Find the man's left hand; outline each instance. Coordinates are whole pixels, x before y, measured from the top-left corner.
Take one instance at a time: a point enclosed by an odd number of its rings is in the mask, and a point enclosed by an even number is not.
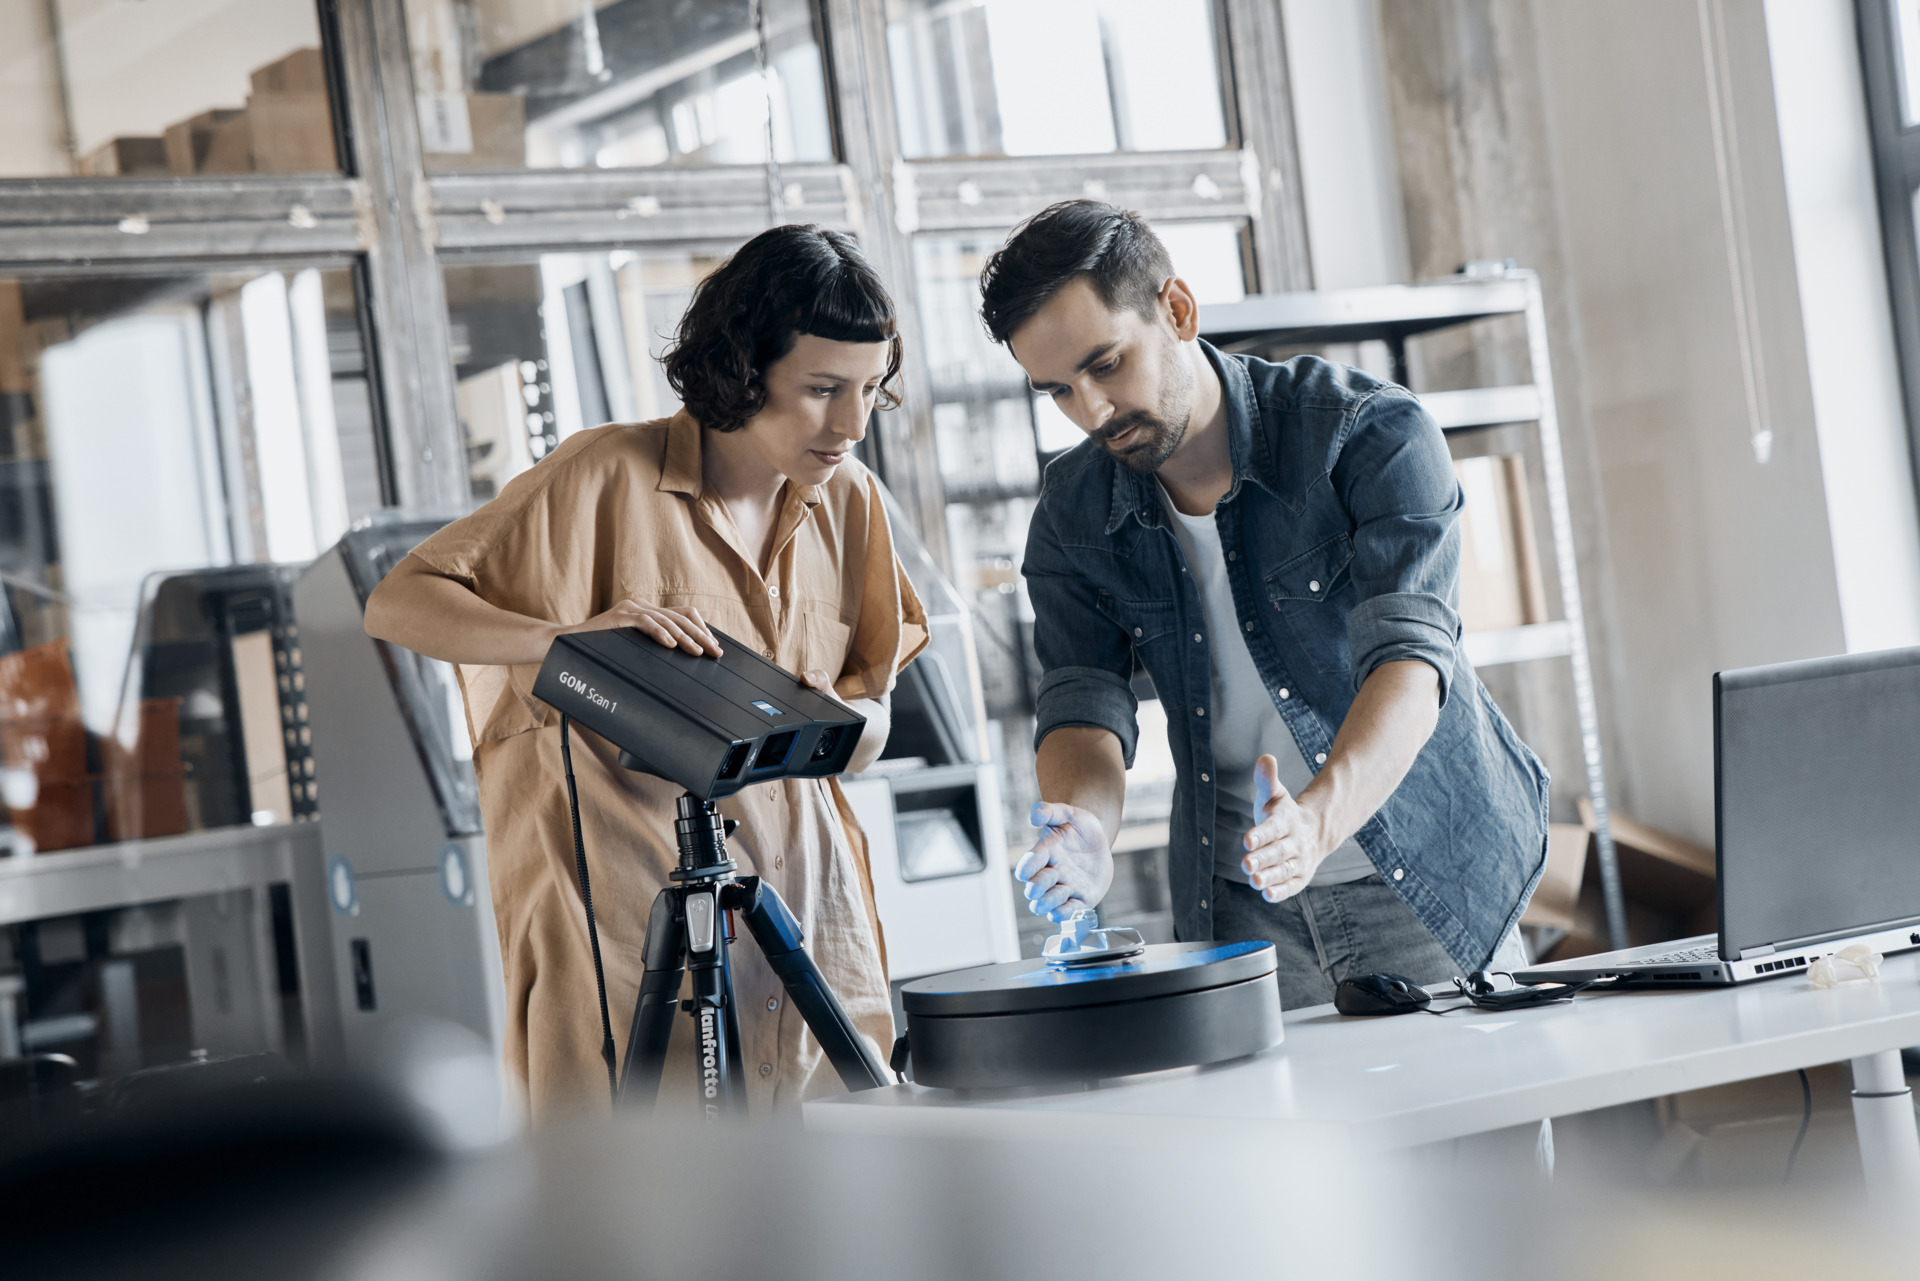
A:
[[[1255,812],[1260,821],[1242,838],[1246,853],[1242,863],[1253,885],[1267,901],[1277,903],[1298,894],[1308,883],[1329,851],[1318,815],[1300,804],[1279,781],[1277,759],[1269,754],[1257,759],[1255,770]]]

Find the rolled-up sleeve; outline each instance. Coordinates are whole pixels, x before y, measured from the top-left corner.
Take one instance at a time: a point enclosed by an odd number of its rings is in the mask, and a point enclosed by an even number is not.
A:
[[[1352,578],[1362,598],[1348,616],[1348,640],[1356,689],[1382,663],[1409,660],[1425,661],[1438,672],[1440,701],[1444,707],[1454,673],[1461,630],[1457,611],[1460,546],[1458,519],[1463,499],[1443,433],[1413,395],[1390,387],[1374,393],[1358,405],[1331,477],[1354,521]]]
[[[1137,701],[1130,684],[1133,661],[1132,643],[1124,631],[1098,608],[1099,589],[1072,568],[1069,550],[1061,546],[1047,497],[1043,496],[1031,522],[1022,569],[1035,611],[1034,645],[1043,672],[1036,700],[1035,749],[1055,729],[1070,726],[1090,726],[1110,730],[1120,741],[1126,766],[1132,767],[1137,741]]]

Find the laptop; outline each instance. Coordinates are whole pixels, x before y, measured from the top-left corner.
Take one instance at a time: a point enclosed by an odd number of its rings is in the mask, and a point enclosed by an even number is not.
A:
[[[1883,954],[1920,947],[1920,647],[1719,672],[1713,677],[1718,933],[1539,965],[1513,975],[1521,983],[1613,979],[1637,986],[1722,986],[1804,971],[1816,959],[1857,942]]]

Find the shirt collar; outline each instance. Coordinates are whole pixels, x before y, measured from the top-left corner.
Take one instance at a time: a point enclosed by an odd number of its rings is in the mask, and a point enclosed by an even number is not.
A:
[[[1226,415],[1232,482],[1223,502],[1236,497],[1243,481],[1249,478],[1274,493],[1265,434],[1252,430],[1258,409],[1251,378],[1240,360],[1222,353],[1204,339],[1198,339],[1199,346],[1219,376]],[[1147,526],[1166,523],[1154,476],[1138,474],[1117,460],[1108,459],[1114,475],[1112,498],[1105,533],[1111,536],[1131,514]]]
[[[696,500],[703,496],[705,488],[702,466],[703,428],[690,412],[683,408],[667,419],[667,443],[659,481],[656,486],[657,491],[683,494]],[[790,486],[789,492],[796,495],[807,508],[814,508],[823,501],[821,486]]]

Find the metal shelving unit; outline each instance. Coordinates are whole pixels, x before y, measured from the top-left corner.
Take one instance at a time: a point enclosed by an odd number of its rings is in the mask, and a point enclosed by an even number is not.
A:
[[[1464,649],[1475,668],[1542,659],[1565,659],[1570,663],[1610,941],[1614,949],[1628,946],[1625,908],[1609,817],[1603,760],[1558,428],[1546,326],[1539,282],[1535,273],[1510,268],[1485,277],[1462,277],[1435,284],[1258,296],[1202,309],[1201,334],[1224,350],[1381,341],[1387,346],[1395,381],[1407,384],[1406,340],[1411,337],[1495,317],[1519,317],[1526,326],[1531,383],[1419,394],[1422,403],[1448,434],[1509,425],[1535,423],[1546,490],[1553,553],[1560,587],[1562,619],[1465,636]]]

